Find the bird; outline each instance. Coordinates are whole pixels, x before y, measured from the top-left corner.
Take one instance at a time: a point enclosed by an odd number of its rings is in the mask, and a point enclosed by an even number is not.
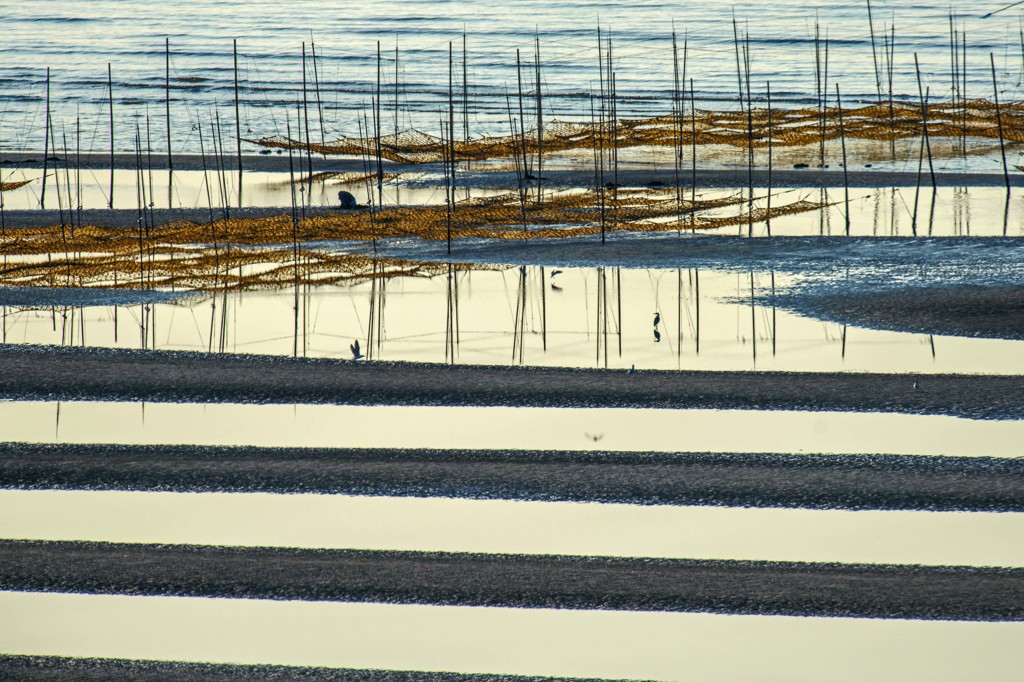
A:
[[[604,434],[591,434],[585,431],[585,437],[594,442],[600,441],[604,436]]]
[[[343,190],[338,192],[338,197],[340,204],[340,208],[344,210],[350,210],[358,208],[358,204],[353,194]]]
[[[660,312],[656,312],[654,315],[653,327],[657,327],[661,321]]]
[[[658,329],[654,329],[654,339],[656,343],[660,342],[661,338],[661,334]]]
[[[350,343],[350,350],[353,356],[353,360],[360,360],[363,356],[361,353],[359,341],[355,340],[351,345]]]
[[[919,381],[920,380],[915,380],[913,386],[914,389],[917,390],[920,388]]]
[[[638,373],[637,372],[635,365],[631,365],[631,367],[626,373],[630,375],[634,375]]]
[[[552,278],[559,274],[560,274],[564,271],[558,269],[551,271],[550,276]]]

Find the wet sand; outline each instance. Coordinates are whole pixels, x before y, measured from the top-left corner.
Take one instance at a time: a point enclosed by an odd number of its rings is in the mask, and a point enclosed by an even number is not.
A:
[[[820,319],[863,327],[904,332],[988,338],[1024,340],[1024,287],[999,286],[995,287],[915,287],[878,291],[845,292],[803,295],[798,291],[786,297],[786,301],[798,312]]]
[[[187,682],[193,680],[212,682],[224,680],[262,680],[277,681],[305,679],[348,682],[600,682],[586,679],[484,674],[464,674],[441,672],[425,672],[260,665],[239,665],[120,659],[74,658],[51,656],[24,656],[0,654],[0,678],[12,680],[43,680],[64,679],[87,680],[129,679],[143,682],[154,681]]]
[[[840,165],[823,169],[776,166],[771,173],[774,187],[844,187],[844,174]],[[460,169],[460,181],[463,185],[516,187],[517,183],[511,159],[498,159],[491,162],[473,162],[467,170]],[[914,187],[921,181],[915,171],[895,171],[883,169],[851,168],[847,175],[848,186],[857,188]],[[578,158],[585,159],[579,168],[557,168],[555,159],[545,163],[543,182],[549,187],[592,187],[594,177],[589,150],[580,150]],[[651,185],[675,186],[676,174],[671,164],[620,167],[617,176],[621,187],[639,187]],[[939,172],[935,173],[936,185],[944,187],[1005,187],[1003,172]],[[733,168],[697,168],[697,186],[701,188],[725,188],[746,187],[749,179],[747,167]],[[243,171],[289,173],[288,155],[273,153],[244,155],[242,161]],[[313,172],[366,173],[363,159],[347,157],[313,157]],[[34,153],[5,152],[0,157],[0,167],[42,172],[43,152]],[[384,171],[388,173],[441,173],[440,164],[403,164],[384,161]],[[106,153],[82,153],[80,157],[80,168],[92,170],[109,170],[112,158]],[[203,157],[197,154],[174,155],[174,171],[203,171]],[[137,169],[137,159],[133,153],[115,153],[113,163],[115,169]],[[753,180],[755,187],[768,185],[767,167],[754,169]],[[236,156],[225,158],[225,172],[237,174]],[[1024,174],[1013,172],[1010,176],[1011,186],[1024,186]],[[154,157],[154,170],[166,170],[166,156]],[[57,162],[63,170],[64,157],[51,155],[50,168]],[[688,187],[693,175],[687,170],[679,179]],[[435,180],[443,183],[443,176]],[[67,161],[74,165],[74,158]]]
[[[633,374],[617,370],[479,366],[333,360],[184,352],[67,348],[48,346],[0,346],[0,398],[23,400],[80,400],[302,404],[576,407],[743,409],[876,412],[948,415],[979,419],[1024,419],[1024,376],[946,375],[769,372],[643,371]]]
[[[1024,621],[1024,569],[747,561],[642,559],[568,556],[350,550],[323,550],[72,542],[0,541],[0,590],[148,595],[541,608],[706,612],[746,614],[995,621]]]
[[[617,503],[649,505],[696,505],[866,510],[1024,511],[1024,460],[981,457],[854,455],[787,455],[744,453],[670,453],[289,448],[0,443],[0,488],[36,489],[302,493]]]

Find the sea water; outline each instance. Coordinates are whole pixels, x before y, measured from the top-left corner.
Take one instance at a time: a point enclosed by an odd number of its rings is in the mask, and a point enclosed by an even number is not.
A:
[[[56,144],[74,144],[80,129],[82,151],[109,150],[108,63],[112,80],[116,150],[133,151],[136,132],[153,150],[167,151],[165,96],[169,85],[172,151],[199,152],[198,124],[209,134],[219,110],[222,136],[229,149],[235,141],[235,40],[236,44],[240,136],[253,139],[308,125],[311,140],[359,135],[359,124],[372,124],[371,104],[379,102],[382,133],[413,127],[437,135],[449,102],[449,53],[457,135],[508,134],[507,92],[518,110],[517,53],[525,93],[536,91],[538,53],[544,120],[590,120],[590,97],[601,89],[597,37],[610,42],[620,118],[670,113],[673,87],[673,30],[686,81],[692,79],[698,107],[738,110],[737,58],[749,53],[751,98],[763,104],[769,80],[774,104],[785,107],[813,105],[821,88],[834,100],[838,83],[846,106],[875,101],[890,88],[885,46],[893,48],[892,88],[898,100],[918,101],[915,56],[932,100],[948,100],[952,93],[951,27],[964,42],[956,63],[965,70],[966,96],[992,98],[991,52],[1003,102],[1020,98],[1022,69],[1021,10],[999,2],[923,4],[914,0],[875,0],[870,23],[866,3],[838,0],[721,2],[701,0],[675,4],[654,0],[554,0],[476,0],[470,3],[387,0],[371,3],[347,3],[196,0],[188,3],[47,0],[33,3],[4,3],[2,13],[3,55],[0,64],[0,150],[43,150],[47,72]],[[534,114],[530,95],[525,106],[528,126]],[[307,56],[303,91],[303,47]]]

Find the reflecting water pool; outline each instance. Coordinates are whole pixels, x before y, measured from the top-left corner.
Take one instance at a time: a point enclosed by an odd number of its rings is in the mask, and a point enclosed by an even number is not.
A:
[[[612,504],[524,502],[298,494],[180,493],[0,490],[0,538],[114,542],[541,554],[866,563],[993,566],[1024,566],[1024,514],[969,512],[857,511],[651,506]]]
[[[857,453],[1024,457],[1024,422],[1012,420],[974,420],[934,415],[726,410],[682,410],[465,407],[282,405],[13,401],[0,401],[0,432],[5,440],[30,442],[412,448],[659,451],[700,452]]]
[[[0,592],[0,609],[10,617],[0,619],[0,648],[9,653],[320,666],[660,680],[804,680],[957,681],[966,679],[1017,680],[1024,661],[1019,643],[1024,634],[1024,624],[748,616],[701,614],[550,610],[148,597],[101,596]]]
[[[759,302],[797,281],[795,275],[750,271],[527,267],[453,272],[434,276],[398,276],[388,280],[357,281],[347,286],[305,286],[267,291],[242,291],[134,305],[59,306],[0,305],[2,342],[352,358],[349,346],[357,339],[367,359],[433,362],[664,369],[914,372],[1016,374],[1024,372],[1024,342],[874,330],[811,319]],[[31,288],[18,295],[32,297]],[[259,264],[245,267],[256,273]]]

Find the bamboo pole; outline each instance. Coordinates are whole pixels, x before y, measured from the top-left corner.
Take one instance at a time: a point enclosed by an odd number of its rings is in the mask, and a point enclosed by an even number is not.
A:
[[[241,209],[243,200],[243,166],[241,146],[241,130],[240,115],[239,92],[238,69],[237,39],[233,39],[233,60],[234,82],[234,98],[236,142],[238,175],[238,205]],[[307,129],[307,143],[308,141],[308,127]]]
[[[1006,156],[1005,143],[1001,115],[996,77],[993,54],[990,51],[990,61],[993,84],[993,90],[996,112],[1002,162],[1006,187],[1008,194],[1011,190],[1010,179]]]
[[[836,82],[837,109],[839,117],[839,121],[843,167],[845,206],[845,228],[846,236],[850,236],[850,214],[849,187],[848,170],[846,150],[844,121],[839,84]]]
[[[173,176],[172,135],[170,108],[170,78],[169,80],[170,65],[169,37],[165,39],[165,121],[167,145],[168,194],[168,208],[173,208]]]
[[[537,148],[537,202],[539,205],[542,201],[542,183],[543,179],[542,175],[543,159],[543,126],[540,53],[539,42],[539,34],[535,38],[535,70],[536,92]]]
[[[45,111],[44,134],[44,157],[43,164],[42,185],[39,205],[41,209],[45,209],[45,202],[47,183],[48,167],[50,152],[51,122],[50,103],[50,69],[48,66],[46,70],[45,91]]]
[[[109,208],[113,209],[114,205],[114,160],[115,146],[114,123],[114,114],[111,63],[108,63],[108,90],[109,112],[109,124],[110,142],[109,146],[110,156],[109,197]]]
[[[452,217],[449,221],[450,225],[454,217],[455,208],[456,202],[456,163],[454,113],[455,109],[454,104],[454,89],[453,70],[454,66],[453,57],[453,45],[450,41],[449,46],[449,136],[449,167],[451,175],[451,190],[450,213]],[[448,247],[450,252],[450,235],[449,237]],[[449,235],[452,230],[449,226]]]
[[[773,128],[771,96],[770,81],[766,81],[767,105],[767,123],[768,147],[767,197],[766,228],[768,236],[771,237],[771,204],[773,185]]]
[[[930,139],[927,121],[927,99],[923,92],[917,53],[914,53],[914,61],[922,113],[922,132],[924,139],[927,152],[930,176],[933,192],[936,190],[937,186],[930,144]]]
[[[377,63],[376,86],[376,96],[373,101],[374,117],[374,127],[376,146],[376,169],[378,202],[378,209],[383,208],[383,177],[381,131],[381,68],[382,66],[380,41],[377,41]],[[308,122],[307,124],[307,135],[308,133]]]
[[[881,106],[882,100],[881,80],[880,76],[876,47],[876,41],[871,8],[870,0],[866,0],[870,34],[875,79],[878,102]]]
[[[303,94],[302,107],[304,126],[308,178],[307,179],[308,189],[303,199],[302,205],[304,215],[306,204],[311,200],[313,177],[311,142],[308,117],[308,92],[307,81],[306,48],[305,41],[302,44],[302,90]],[[300,128],[300,135],[303,133]]]

